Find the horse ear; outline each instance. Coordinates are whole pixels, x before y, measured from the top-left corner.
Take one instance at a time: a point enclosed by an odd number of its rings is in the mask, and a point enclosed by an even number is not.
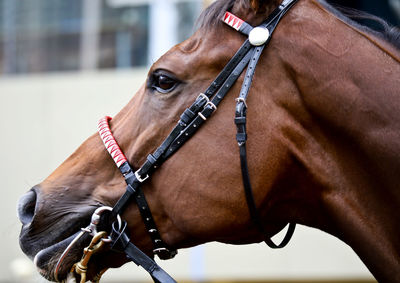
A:
[[[264,13],[268,10],[269,10],[271,6],[275,6],[277,5],[279,1],[275,0],[250,0],[250,5],[252,9],[257,13],[255,14],[260,14]]]

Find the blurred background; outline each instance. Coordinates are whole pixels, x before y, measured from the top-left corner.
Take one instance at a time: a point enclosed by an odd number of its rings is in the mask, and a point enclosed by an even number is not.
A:
[[[114,115],[125,105],[144,81],[148,67],[162,54],[172,46],[190,36],[195,21],[202,9],[213,1],[194,0],[0,0],[0,109],[2,116],[0,122],[0,177],[1,183],[0,282],[46,282],[37,275],[31,262],[21,252],[18,245],[19,223],[16,217],[16,203],[19,196],[46,177],[90,135],[96,131],[97,119],[105,115]],[[323,232],[299,226],[289,247],[278,251],[272,250],[263,245],[234,246],[212,243],[181,251],[174,260],[159,263],[179,282],[325,282],[368,282],[374,280],[369,272],[349,247]],[[341,1],[337,0],[337,4],[364,10],[384,18],[394,25],[400,24],[400,0]],[[119,269],[109,271],[104,277],[104,282],[152,282],[147,275],[133,264],[128,264]]]

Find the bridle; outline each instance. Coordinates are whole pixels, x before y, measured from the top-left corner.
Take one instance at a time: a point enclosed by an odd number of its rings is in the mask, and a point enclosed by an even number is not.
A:
[[[218,106],[246,67],[247,69],[239,96],[236,100],[235,119],[234,119],[237,129],[236,139],[238,143],[243,184],[247,203],[251,218],[258,229],[263,235],[267,234],[260,218],[253,196],[247,164],[246,143],[247,139],[246,126],[247,99],[257,63],[264,48],[270,42],[272,34],[281,19],[298,0],[284,0],[260,26],[254,28],[249,24],[228,12],[224,15],[223,21],[230,26],[248,37],[236,53],[206,90],[197,97],[193,104],[182,113],[179,121],[164,141],[153,153],[149,154],[143,165],[136,172],[129,163],[112,134],[109,125],[111,118],[107,116],[101,119],[98,124],[98,130],[105,146],[125,179],[127,186],[125,192],[111,210],[105,221],[112,224],[112,230],[110,236],[106,239],[112,242],[111,249],[125,253],[130,260],[141,266],[151,275],[155,282],[176,282],[150,258],[146,255],[131,242],[126,229],[127,223],[121,220],[112,222],[118,218],[132,198],[136,201],[144,223],[153,244],[153,253],[161,259],[171,259],[177,254],[176,250],[169,246],[162,240],[143,192],[141,186],[151,175],[158,168],[182,146],[185,142],[189,140],[217,109]],[[282,248],[290,241],[295,229],[295,223],[290,223],[288,230],[281,244],[276,245],[269,237],[265,237],[265,241],[270,248]]]

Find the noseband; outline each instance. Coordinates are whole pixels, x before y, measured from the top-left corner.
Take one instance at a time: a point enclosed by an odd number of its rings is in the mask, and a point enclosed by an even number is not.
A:
[[[107,149],[124,177],[127,184],[126,191],[112,209],[109,219],[116,219],[122,212],[131,198],[135,199],[147,230],[153,243],[153,252],[161,259],[171,259],[177,254],[176,250],[170,247],[162,240],[143,192],[140,185],[147,180],[156,169],[160,166],[182,146],[185,142],[189,140],[217,109],[218,106],[246,67],[248,66],[237,102],[235,112],[235,123],[237,127],[237,133],[236,138],[238,143],[243,183],[247,202],[251,218],[262,234],[267,235],[263,226],[253,196],[247,164],[246,143],[247,139],[246,126],[247,99],[257,63],[264,48],[270,41],[273,32],[281,19],[290,8],[295,4],[298,0],[284,0],[281,4],[262,24],[255,28],[227,11],[222,21],[248,37],[241,47],[207,89],[197,97],[193,104],[183,112],[178,123],[164,141],[153,153],[148,155],[144,164],[135,172],[118,145],[111,132],[109,125],[110,116],[100,120],[98,126],[99,133]],[[130,259],[147,270],[156,282],[176,282],[152,260],[131,243],[126,231],[126,223],[120,224],[114,224],[112,232],[110,236],[113,243],[113,249],[125,252]],[[295,229],[295,223],[290,223],[286,236],[280,245],[276,245],[269,237],[265,237],[265,242],[272,248],[282,248],[288,243]]]

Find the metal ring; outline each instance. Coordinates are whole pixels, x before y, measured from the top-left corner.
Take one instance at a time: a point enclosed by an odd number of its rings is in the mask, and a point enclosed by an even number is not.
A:
[[[56,282],[60,282],[58,278],[58,273],[64,260],[66,255],[68,254],[71,249],[81,237],[85,234],[86,230],[82,230],[69,244],[63,252],[59,258],[55,267],[53,275]]]
[[[112,211],[113,208],[108,206],[103,206],[98,208],[94,211],[94,212],[91,219],[91,222],[87,228],[84,228],[85,231],[90,230],[89,234],[93,236],[98,233],[97,229],[97,226],[99,223],[101,216],[101,214],[105,211]],[[122,221],[120,216],[118,213],[117,217],[118,225],[120,230],[122,226]]]
[[[99,224],[101,214],[105,211],[112,211],[112,208],[108,206],[104,206],[97,208],[92,215],[91,222],[86,228],[81,228],[81,232],[74,238],[63,252],[59,258],[56,265],[54,272],[54,277],[57,283],[58,281],[59,283],[58,276],[58,272],[65,258],[65,257],[80,238],[86,233],[88,233],[93,236],[97,234],[97,224]],[[120,216],[119,214],[117,215],[118,229],[121,230],[122,228],[122,221]],[[113,240],[109,237],[107,238],[103,238],[102,241],[106,243],[110,242]]]

